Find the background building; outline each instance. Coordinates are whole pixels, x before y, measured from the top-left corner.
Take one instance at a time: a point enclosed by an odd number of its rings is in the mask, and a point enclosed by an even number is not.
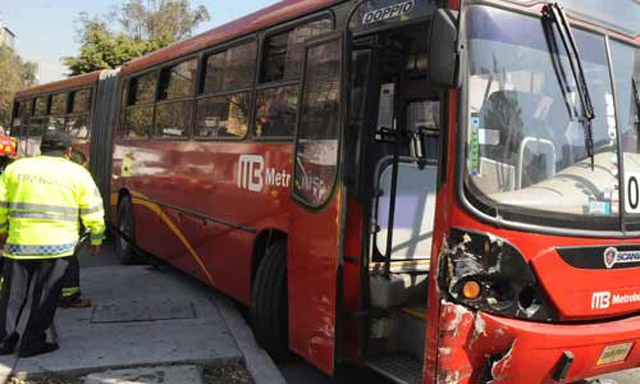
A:
[[[13,49],[14,47],[15,35],[1,20],[0,23],[0,46],[2,46],[6,45],[12,48]]]

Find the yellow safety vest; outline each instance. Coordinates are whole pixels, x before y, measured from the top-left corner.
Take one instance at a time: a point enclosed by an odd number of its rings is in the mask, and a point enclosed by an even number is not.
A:
[[[60,157],[39,156],[39,157],[21,159],[8,166],[0,177],[0,234],[9,233],[3,256],[14,259],[49,259],[69,256],[73,254],[79,239],[80,222],[91,231],[91,244],[101,245],[105,233],[104,212],[101,196],[96,185],[89,172],[81,166]]]

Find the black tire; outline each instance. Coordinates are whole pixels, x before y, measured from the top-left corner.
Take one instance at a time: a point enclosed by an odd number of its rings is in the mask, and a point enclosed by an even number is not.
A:
[[[135,250],[135,226],[133,206],[130,196],[127,195],[122,198],[118,207],[118,230],[119,232],[116,237],[116,250],[117,256],[121,263],[127,265],[137,264],[141,262],[141,258],[137,254]],[[120,233],[124,234],[131,242],[127,241]]]
[[[287,254],[286,241],[277,241],[267,249],[266,254],[258,269],[252,289],[251,300],[251,314],[252,324],[257,341],[270,355],[276,361],[285,361],[289,355],[288,340],[288,307],[287,284]]]

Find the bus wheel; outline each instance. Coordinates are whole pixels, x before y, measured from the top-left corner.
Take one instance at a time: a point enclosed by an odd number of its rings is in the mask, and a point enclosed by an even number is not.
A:
[[[124,264],[128,265],[136,263],[140,261],[135,252],[135,229],[134,222],[133,205],[130,197],[125,195],[120,202],[118,208],[118,227],[119,233],[116,240],[116,251],[118,259]],[[131,243],[124,238],[125,235],[131,242]]]
[[[287,257],[286,241],[278,241],[269,247],[258,269],[252,289],[251,300],[251,314],[252,324],[257,341],[271,356],[274,360],[279,361],[285,360],[288,355],[288,305],[286,265]]]

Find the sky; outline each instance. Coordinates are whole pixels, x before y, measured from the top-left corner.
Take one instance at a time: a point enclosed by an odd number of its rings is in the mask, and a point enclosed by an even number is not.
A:
[[[46,83],[64,78],[67,70],[61,62],[62,57],[76,55],[79,50],[79,45],[77,39],[78,17],[79,13],[85,11],[92,15],[106,13],[114,6],[121,5],[125,0],[0,0],[2,4],[0,8],[0,18],[16,35],[16,52],[26,60],[37,62],[39,66],[40,84]],[[237,1],[221,0],[191,0],[192,6],[205,5],[208,9],[212,19],[198,28],[195,34],[203,32],[278,2],[278,0],[241,0]]]

